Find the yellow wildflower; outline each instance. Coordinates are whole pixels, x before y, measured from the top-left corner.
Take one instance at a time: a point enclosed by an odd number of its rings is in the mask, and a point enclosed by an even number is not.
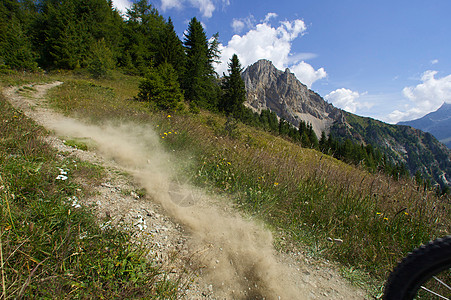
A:
[[[276,182],[275,181],[274,186],[278,186],[279,184],[280,183]]]

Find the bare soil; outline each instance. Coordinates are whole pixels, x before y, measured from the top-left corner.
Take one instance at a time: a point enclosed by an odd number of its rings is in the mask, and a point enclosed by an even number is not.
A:
[[[80,182],[92,191],[91,196],[79,200],[79,204],[93,206],[96,214],[106,221],[101,226],[117,226],[132,233],[135,242],[142,244],[150,250],[151,258],[166,269],[174,279],[181,278],[185,284],[181,291],[181,298],[192,299],[363,299],[368,298],[363,291],[353,286],[339,275],[334,265],[326,261],[311,260],[300,250],[281,253],[274,250],[272,233],[265,229],[263,225],[238,213],[233,207],[229,199],[209,194],[177,180],[170,154],[164,152],[159,144],[159,136],[149,127],[144,128],[133,123],[96,126],[66,117],[48,107],[45,96],[48,90],[64,83],[56,82],[50,84],[34,85],[35,91],[24,93],[17,87],[6,88],[2,92],[12,104],[38,123],[53,132],[45,139],[65,157],[73,157],[105,167],[106,177],[98,185],[91,182]],[[85,151],[67,146],[63,141],[68,138],[89,139],[95,146]]]

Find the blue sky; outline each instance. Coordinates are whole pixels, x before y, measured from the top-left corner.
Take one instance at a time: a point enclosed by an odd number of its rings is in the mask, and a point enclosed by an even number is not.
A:
[[[181,39],[190,19],[195,16],[202,22],[209,37],[218,31],[221,45],[223,63],[217,67],[218,73],[226,72],[227,63],[233,53],[237,54],[244,68],[262,58],[270,59],[281,70],[288,68],[305,84],[336,106],[357,114],[371,117],[390,123],[418,118],[438,109],[444,102],[451,103],[451,0],[432,0],[428,1],[410,0],[371,1],[361,0],[307,0],[271,1],[263,0],[156,0],[151,2],[165,18],[170,16]],[[130,5],[130,1],[114,0],[114,4],[121,10]]]

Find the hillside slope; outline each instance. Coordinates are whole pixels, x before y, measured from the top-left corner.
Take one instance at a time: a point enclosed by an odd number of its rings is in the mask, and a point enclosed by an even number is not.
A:
[[[418,171],[426,177],[430,177],[433,181],[443,184],[450,184],[451,168],[451,151],[430,134],[422,131],[404,126],[391,125],[369,118],[361,117],[339,109],[328,103],[320,96],[303,85],[288,69],[284,72],[277,70],[269,60],[260,60],[243,71],[242,76],[246,86],[247,96],[246,106],[258,111],[269,109],[273,111],[281,118],[285,119],[295,126],[302,120],[312,124],[316,134],[320,136],[322,130],[329,134],[335,139],[342,141],[348,139],[364,145],[371,144],[382,152],[392,162],[398,164],[405,164],[412,176]]]
[[[181,184],[174,175],[175,166],[171,162],[174,158],[164,150],[161,138],[151,124],[139,124],[132,121],[115,125],[111,117],[96,125],[83,120],[65,116],[50,109],[43,96],[46,89],[58,84],[30,86],[26,89],[39,91],[25,96],[17,93],[18,88],[11,88],[4,92],[10,102],[57,135],[66,139],[87,141],[94,146],[89,150],[76,150],[63,145],[61,138],[53,137],[53,144],[62,151],[109,166],[114,165],[116,174],[130,174],[139,185],[146,189],[148,196],[142,199],[133,191],[126,191],[130,186],[116,177],[95,187],[98,192],[94,198],[80,199],[80,204],[88,206],[95,205],[99,216],[107,215],[110,219],[106,226],[119,226],[131,232],[136,241],[151,248],[157,263],[168,261],[186,264],[185,272],[193,272],[190,268],[200,268],[194,283],[179,290],[189,299],[208,299],[225,298],[229,299],[270,298],[299,299],[300,295],[312,295],[320,299],[329,295],[337,299],[361,299],[365,297],[364,293],[348,284],[327,264],[317,264],[303,263],[303,255],[299,252],[291,256],[277,253],[273,247],[273,234],[258,223],[243,217],[236,212],[225,197],[217,199],[187,184]],[[109,99],[111,89],[84,82],[80,82],[83,90],[99,91]],[[73,108],[66,102],[63,106],[71,112]],[[69,88],[72,92],[77,85],[72,83]],[[173,269],[178,273],[181,269]]]
[[[409,126],[395,125],[391,125],[374,119],[362,117],[350,113],[344,112],[344,122],[337,122],[330,128],[330,134],[335,138],[344,140],[348,138],[356,142],[361,142],[367,144],[371,144],[379,148],[392,161],[404,163],[412,175],[418,171],[422,174],[429,176],[436,182],[449,185],[451,173],[451,151],[430,134]]]

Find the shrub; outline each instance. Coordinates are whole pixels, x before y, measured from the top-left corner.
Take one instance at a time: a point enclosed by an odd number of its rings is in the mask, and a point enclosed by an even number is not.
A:
[[[157,68],[150,71],[139,86],[139,91],[137,99],[141,101],[146,101],[153,102],[158,109],[174,111],[182,109],[182,103],[184,98],[177,80],[177,76],[175,71],[171,65],[167,63],[164,63]]]

